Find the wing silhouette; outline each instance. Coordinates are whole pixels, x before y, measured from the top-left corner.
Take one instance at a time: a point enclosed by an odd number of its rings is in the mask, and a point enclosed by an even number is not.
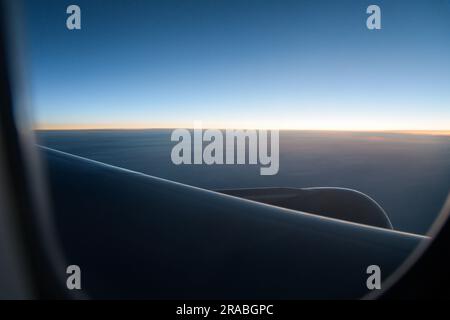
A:
[[[247,190],[214,192],[173,182],[42,147],[39,150],[46,162],[54,204],[53,209],[59,236],[69,262],[79,265],[83,271],[83,290],[94,298],[246,299],[357,298],[366,294],[366,267],[379,264],[384,278],[394,271],[421,241],[429,241],[425,237],[299,211],[292,203],[298,203],[299,198],[309,198],[310,210],[321,194],[330,198],[331,190],[273,190],[269,193],[256,190]],[[359,202],[363,196],[342,191],[345,199],[344,204],[350,206],[352,199]],[[254,201],[257,196],[265,197],[264,203]],[[389,222],[380,218],[379,222],[389,228]],[[273,205],[278,201],[291,209]],[[377,207],[369,202],[369,207],[376,211]],[[342,205],[337,201],[334,206],[341,209]],[[260,194],[272,194],[272,201],[266,196]]]

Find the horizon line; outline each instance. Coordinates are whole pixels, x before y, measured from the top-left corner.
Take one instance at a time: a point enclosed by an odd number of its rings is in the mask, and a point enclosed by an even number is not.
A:
[[[446,136],[450,136],[450,129],[375,129],[342,129],[332,128],[328,129],[286,128],[247,128],[241,127],[237,128],[227,127],[229,128],[221,127],[223,128],[215,127],[202,127],[198,129],[205,130],[215,129],[218,130],[267,130],[290,131],[305,131],[328,132],[356,132],[379,133],[393,133],[404,134],[427,135]],[[177,127],[47,127],[38,127],[33,129],[33,131],[123,131],[158,130],[169,130],[182,129]],[[194,129],[194,127],[188,127],[184,129]]]

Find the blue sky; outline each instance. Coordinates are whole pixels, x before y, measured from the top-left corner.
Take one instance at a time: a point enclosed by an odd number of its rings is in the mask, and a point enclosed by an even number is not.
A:
[[[182,127],[191,126],[196,119],[209,127],[254,127],[290,129],[365,130],[450,130],[450,0],[416,1],[349,1],[218,0],[102,1],[95,0],[61,1],[41,1],[25,0],[24,4],[32,98],[37,128],[95,128]],[[82,13],[82,30],[72,31],[66,29],[66,7],[71,4],[80,5]],[[382,12],[382,30],[371,31],[366,28],[366,8],[371,4],[380,5]]]

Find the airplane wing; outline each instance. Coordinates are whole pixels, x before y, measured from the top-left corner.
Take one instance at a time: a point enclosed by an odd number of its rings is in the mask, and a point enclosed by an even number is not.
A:
[[[383,279],[393,272],[421,241],[428,241],[427,237],[337,219],[295,210],[292,199],[304,198],[309,205],[318,208],[317,201],[321,194],[330,197],[329,190],[251,190],[215,192],[181,184],[101,163],[40,146],[40,152],[46,163],[54,207],[53,211],[62,245],[68,262],[79,265],[83,271],[83,290],[93,298],[248,299],[349,298],[359,298],[368,292],[366,285],[368,265],[380,265]],[[360,195],[345,193],[345,205],[354,200],[360,205]],[[378,215],[377,222],[388,228],[389,222]],[[374,203],[369,203],[370,209],[380,213]],[[342,204],[334,203],[334,208],[341,208]],[[259,203],[255,197],[264,198]]]

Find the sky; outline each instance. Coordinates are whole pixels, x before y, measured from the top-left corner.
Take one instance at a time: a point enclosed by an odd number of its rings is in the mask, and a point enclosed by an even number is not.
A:
[[[99,0],[43,1],[24,0],[24,16],[31,94],[36,127],[42,129],[115,128],[192,128],[194,121],[201,121],[204,127],[231,128],[262,128],[328,130],[450,130],[450,0],[335,1],[233,0],[193,0],[127,1]],[[381,9],[382,30],[368,30],[366,26],[366,7],[376,3]],[[75,3],[81,7],[81,30],[67,30],[66,25],[66,7]]]

